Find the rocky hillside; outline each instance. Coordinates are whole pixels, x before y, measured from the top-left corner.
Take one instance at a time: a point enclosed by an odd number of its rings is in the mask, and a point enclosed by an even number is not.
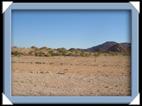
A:
[[[87,51],[96,52],[130,52],[131,45],[129,44],[131,43],[120,43],[114,42],[108,41],[110,42],[106,42],[97,46],[96,46],[86,49]]]

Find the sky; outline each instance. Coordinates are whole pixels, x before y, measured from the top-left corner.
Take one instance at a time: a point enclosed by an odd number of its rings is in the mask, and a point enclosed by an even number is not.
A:
[[[114,41],[119,43],[122,42],[130,42],[130,12],[128,11],[89,11],[69,10],[71,11],[63,10],[54,10],[38,11],[14,10],[12,13],[12,46],[23,47],[29,47],[33,46],[40,47],[46,46],[50,48],[61,48],[63,47],[68,49],[71,48],[89,48],[105,42],[108,41]]]

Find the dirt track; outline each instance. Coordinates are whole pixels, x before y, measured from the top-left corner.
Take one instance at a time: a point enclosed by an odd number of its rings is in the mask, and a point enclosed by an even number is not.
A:
[[[63,56],[47,57],[22,56],[20,57],[12,57],[12,95],[23,96],[23,95],[30,96],[110,96],[117,96],[117,95],[121,96],[125,96],[130,95],[131,90],[130,87],[130,74],[131,76],[130,67],[130,57],[128,56],[100,56],[96,58],[94,57],[70,57],[72,56],[64,57]]]

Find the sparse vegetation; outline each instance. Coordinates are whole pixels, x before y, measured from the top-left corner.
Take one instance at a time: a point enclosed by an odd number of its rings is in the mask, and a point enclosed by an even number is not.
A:
[[[26,53],[23,51],[21,51],[21,48],[15,47],[17,48],[12,48],[12,55],[15,56],[23,56],[21,55],[28,56],[39,56],[43,57],[58,56],[79,56],[83,57],[94,56],[96,57],[100,55],[108,56],[109,55],[113,56],[118,55],[129,55],[128,53],[112,52],[113,51],[103,52],[98,51],[94,52],[88,51],[72,48],[67,50],[68,49],[63,48],[59,48],[55,49],[44,47],[38,48],[34,46],[30,47],[32,48],[27,48],[29,49],[28,53]]]
[[[12,51],[12,55],[16,56],[20,56],[24,54],[18,51]]]

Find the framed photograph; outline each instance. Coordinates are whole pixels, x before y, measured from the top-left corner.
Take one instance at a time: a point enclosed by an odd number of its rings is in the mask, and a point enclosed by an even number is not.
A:
[[[135,99],[139,98],[138,61],[139,56],[138,52],[139,36],[139,2],[119,3],[23,3],[3,2],[4,28],[4,87],[3,98],[10,104],[57,104],[61,103],[82,104],[133,104]]]

